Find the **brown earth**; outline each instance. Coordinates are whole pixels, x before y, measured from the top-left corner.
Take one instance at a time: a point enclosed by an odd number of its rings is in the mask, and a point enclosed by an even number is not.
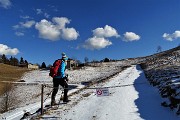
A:
[[[23,68],[9,65],[1,63],[0,64],[0,95],[1,95],[3,94],[5,90],[8,90],[5,88],[10,88],[9,86],[10,84],[6,83],[9,82],[16,81],[20,79],[25,72],[30,71],[26,68]],[[5,80],[6,82],[4,82]]]

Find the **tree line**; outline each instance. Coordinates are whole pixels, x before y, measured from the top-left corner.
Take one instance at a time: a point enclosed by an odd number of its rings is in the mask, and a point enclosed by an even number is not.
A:
[[[9,59],[5,54],[1,55],[0,56],[0,63],[2,63],[14,66],[20,66],[24,67],[28,65],[28,61],[23,59],[23,57],[20,58],[20,60],[15,57],[12,57],[12,55]]]

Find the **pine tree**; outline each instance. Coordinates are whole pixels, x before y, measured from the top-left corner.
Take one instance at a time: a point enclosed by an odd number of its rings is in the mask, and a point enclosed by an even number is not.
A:
[[[3,54],[2,57],[2,62],[5,64],[7,62],[7,58],[5,54]]]
[[[18,66],[19,62],[19,60],[18,59],[14,57],[13,60],[13,64],[14,66]]]
[[[20,59],[20,64],[24,64],[24,61],[22,57]]]
[[[105,58],[104,61],[105,62],[110,62],[110,59],[109,58]]]
[[[46,65],[44,61],[41,66],[41,68],[46,68]]]
[[[9,58],[10,64],[10,65],[14,65],[13,57],[11,56],[10,60]]]

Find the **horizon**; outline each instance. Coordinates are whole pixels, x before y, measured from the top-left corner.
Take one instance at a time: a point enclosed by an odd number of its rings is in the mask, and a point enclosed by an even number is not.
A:
[[[10,0],[0,0],[0,13],[2,17],[0,19],[1,24],[0,33],[0,55],[5,54],[9,59],[10,55],[19,59],[22,57],[30,63],[36,64],[35,63],[41,64],[45,61],[46,65],[53,63],[56,59],[61,58],[61,53],[64,51],[69,58],[80,60],[83,63],[86,56],[91,61],[95,60],[99,61],[107,58],[117,60],[148,56],[157,53],[158,46],[160,46],[162,51],[165,51],[176,47],[180,45],[180,22],[178,22],[180,19],[178,12],[180,9],[180,1],[176,0],[172,1],[168,0],[146,0],[148,1],[140,0],[105,0],[107,1],[99,0],[85,0],[87,1],[79,0],[52,0],[26,1],[20,0],[16,1]]]

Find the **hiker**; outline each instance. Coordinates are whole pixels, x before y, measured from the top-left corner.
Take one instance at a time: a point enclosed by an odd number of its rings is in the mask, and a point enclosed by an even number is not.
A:
[[[55,97],[58,91],[59,87],[60,84],[64,89],[64,93],[63,102],[69,102],[67,94],[68,92],[68,79],[66,75],[65,76],[66,65],[67,67],[67,62],[68,58],[65,53],[62,53],[62,59],[60,59],[61,62],[58,69],[58,73],[57,75],[53,77],[53,90],[51,98],[51,104],[52,106],[56,104]]]

